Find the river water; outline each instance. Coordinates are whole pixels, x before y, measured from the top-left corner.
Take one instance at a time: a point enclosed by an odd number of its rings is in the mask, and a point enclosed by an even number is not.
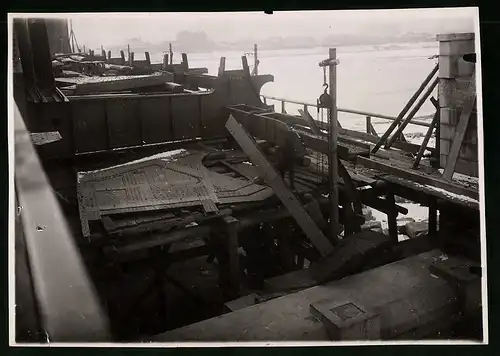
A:
[[[436,64],[437,60],[428,58],[438,53],[438,42],[426,42],[381,46],[350,46],[337,48],[337,57],[340,62],[337,68],[337,107],[397,116],[407,102]],[[308,49],[269,50],[259,52],[259,74],[274,74],[274,82],[266,84],[262,89],[261,94],[314,103],[323,90],[324,72],[317,64],[328,57],[328,48],[320,47]],[[210,74],[216,75],[221,56],[226,56],[226,69],[242,69],[241,57],[244,53],[240,51],[227,51],[225,52],[197,53],[188,55],[189,67],[207,67]],[[365,122],[364,117],[339,112],[339,119],[343,127],[365,131]],[[428,100],[415,116],[428,116],[433,114],[433,106]],[[382,133],[388,125],[388,121],[373,119],[372,122],[377,132]],[[411,135],[416,132],[422,134],[427,128],[411,125],[404,131]],[[286,104],[286,112],[295,114],[300,105]],[[151,60],[161,62],[162,53],[153,54]],[[269,101],[268,105],[276,103],[276,112],[281,110],[281,104]],[[180,62],[180,54],[174,54],[174,62]],[[318,113],[311,107],[309,112],[316,118]],[[249,66],[253,64],[253,56],[248,57]],[[433,93],[436,98],[437,88]]]

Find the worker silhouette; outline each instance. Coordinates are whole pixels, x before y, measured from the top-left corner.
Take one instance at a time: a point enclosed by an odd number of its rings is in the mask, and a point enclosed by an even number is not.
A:
[[[306,151],[303,147],[302,141],[299,134],[293,130],[287,130],[285,136],[283,144],[278,146],[276,150],[277,162],[276,167],[283,180],[285,180],[285,174],[288,173],[288,178],[291,190],[295,190],[295,168],[297,157],[301,155]]]

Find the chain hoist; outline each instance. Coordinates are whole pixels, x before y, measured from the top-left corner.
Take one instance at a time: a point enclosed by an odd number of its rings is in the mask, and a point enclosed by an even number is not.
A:
[[[329,85],[326,82],[326,67],[324,67],[324,82],[323,87],[324,85],[324,91],[317,100],[317,105],[318,111],[322,108],[327,109],[331,109],[333,106],[333,101],[331,97],[328,93],[328,89]]]
[[[326,93],[328,88],[327,77],[327,68],[325,65],[323,68],[324,80],[323,85],[325,88],[324,93]],[[330,111],[331,110],[327,109],[327,117],[329,123],[330,117]],[[324,110],[322,110],[322,120],[324,123]],[[329,99],[331,99],[330,96]],[[321,100],[321,97],[320,98]]]

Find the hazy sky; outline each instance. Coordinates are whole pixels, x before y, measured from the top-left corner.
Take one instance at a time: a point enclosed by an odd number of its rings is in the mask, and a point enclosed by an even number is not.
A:
[[[340,33],[387,32],[424,31],[429,30],[425,20],[438,20],[441,25],[445,26],[447,31],[473,32],[477,11],[473,8],[453,8],[449,9],[399,10],[341,11],[321,11],[275,12],[271,16],[264,13],[187,13],[93,14],[65,15],[73,20],[73,28],[79,43],[97,47],[101,45],[108,46],[123,44],[127,39],[137,38],[154,43],[175,39],[176,33],[183,30],[205,31],[210,38],[217,41],[235,41],[246,38],[259,39],[277,36],[312,36],[321,38],[330,34]]]

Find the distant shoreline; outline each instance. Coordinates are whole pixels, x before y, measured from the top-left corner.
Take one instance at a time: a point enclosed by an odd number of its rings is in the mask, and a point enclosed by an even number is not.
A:
[[[285,51],[302,50],[318,50],[328,48],[336,48],[340,49],[344,48],[365,47],[367,51],[376,51],[397,50],[399,49],[406,50],[414,46],[419,46],[425,48],[438,48],[438,41],[428,41],[402,42],[404,41],[396,43],[392,42],[388,43],[372,44],[339,44],[307,46],[290,46],[271,48],[264,48],[258,47],[259,52]],[[173,53],[179,55],[180,53],[195,54],[209,54],[225,52],[234,52],[249,53],[253,52],[253,44],[252,46],[243,48],[228,48],[220,47],[212,49],[196,50],[176,49],[173,45]],[[163,50],[163,47],[156,46],[142,47],[130,48],[137,55],[141,58],[141,54],[147,51],[152,55],[156,55],[164,53],[168,53],[168,48]],[[124,50],[120,47],[117,47],[111,51],[114,51]]]

